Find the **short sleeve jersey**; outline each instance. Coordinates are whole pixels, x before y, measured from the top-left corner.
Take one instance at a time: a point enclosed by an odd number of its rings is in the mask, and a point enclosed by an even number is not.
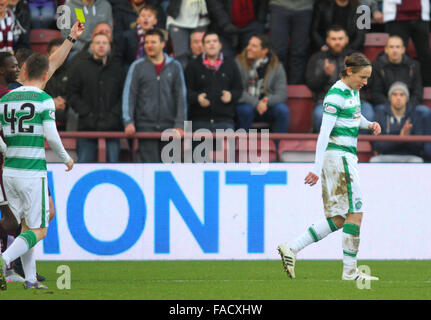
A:
[[[331,88],[326,95],[323,104],[323,113],[336,117],[336,121],[334,127],[330,133],[329,142],[326,150],[336,150],[352,154],[356,156],[357,152],[357,139],[359,130],[361,115],[361,103],[359,93],[359,91],[353,90],[340,80],[339,79]]]
[[[45,121],[55,121],[55,105],[53,99],[46,93],[38,88],[29,86],[22,86],[8,93],[0,99],[0,124],[3,131],[7,147],[6,157],[3,174],[6,176],[19,177],[44,177],[46,173],[45,140],[44,127],[43,125]]]

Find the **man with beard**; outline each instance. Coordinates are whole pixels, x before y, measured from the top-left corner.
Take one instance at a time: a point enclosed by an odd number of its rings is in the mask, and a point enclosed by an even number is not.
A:
[[[333,26],[328,29],[326,40],[328,50],[324,51],[320,51],[311,56],[307,67],[306,76],[306,84],[313,93],[316,104],[313,113],[313,128],[314,132],[319,133],[323,115],[323,100],[326,94],[331,87],[338,79],[340,73],[344,68],[345,57],[352,53],[352,50],[347,48],[349,41],[346,30],[339,26]],[[362,101],[362,112],[366,118],[371,121],[374,117],[374,112],[371,104]]]

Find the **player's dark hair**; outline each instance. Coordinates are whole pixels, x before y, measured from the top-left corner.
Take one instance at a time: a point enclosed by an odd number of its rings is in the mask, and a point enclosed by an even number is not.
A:
[[[33,53],[34,53],[33,50],[32,50],[28,48],[21,48],[16,52],[15,56],[17,60],[19,68],[23,67],[22,66]]]
[[[344,70],[341,71],[341,77],[346,77],[348,76],[347,72],[347,68],[351,68],[352,73],[356,73],[360,71],[363,68],[367,67],[372,66],[372,63],[364,54],[357,52],[354,53],[346,57],[345,62],[345,66]]]
[[[60,46],[63,44],[64,40],[65,39],[58,38],[60,39],[54,39],[49,42],[48,45],[47,49],[48,53],[50,52],[53,47]]]
[[[6,59],[12,56],[14,56],[9,52],[0,52],[0,68],[3,67],[5,67],[5,63]]]
[[[27,76],[28,80],[36,80],[41,79],[45,72],[47,72],[49,67],[49,61],[47,57],[43,54],[39,53],[35,53],[27,59],[26,68]]]
[[[147,36],[146,37],[150,35],[155,35],[159,36],[161,42],[165,42],[165,36],[163,32],[163,31],[158,28],[155,28],[148,30],[145,35]]]

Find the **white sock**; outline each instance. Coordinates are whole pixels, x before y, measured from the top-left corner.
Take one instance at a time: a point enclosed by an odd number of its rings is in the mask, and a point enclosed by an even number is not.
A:
[[[359,226],[349,223],[344,224],[342,240],[343,256],[343,273],[351,273],[355,271],[357,267],[357,255],[360,241],[359,230]]]
[[[6,264],[9,264],[19,257],[26,253],[29,249],[27,242],[23,238],[19,237],[17,237],[4,253],[3,252],[2,256]]]
[[[336,226],[331,219],[322,219],[313,224],[309,229],[293,241],[290,245],[290,249],[296,254],[301,250],[312,243],[319,241],[324,238],[331,233],[337,230]]]
[[[36,274],[36,263],[34,251],[34,247],[29,250],[23,255],[21,257],[22,264],[25,276],[25,280],[34,283],[37,281]]]

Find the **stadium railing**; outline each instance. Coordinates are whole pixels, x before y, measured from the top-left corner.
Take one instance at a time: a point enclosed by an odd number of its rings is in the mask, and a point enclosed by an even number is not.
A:
[[[241,143],[240,139],[248,139],[252,138],[256,139],[257,155],[259,158],[264,150],[268,151],[268,162],[309,162],[314,161],[315,146],[318,136],[317,134],[291,133],[284,134],[272,133],[268,134],[269,143],[262,144],[260,135],[239,133],[227,133],[222,136],[217,138],[223,138],[225,147],[212,155],[214,161],[221,162],[227,162],[228,146],[227,140],[235,138],[235,161],[248,161],[252,160],[249,153],[248,144]],[[161,139],[163,133],[159,132],[140,132],[130,137],[121,132],[70,132],[60,132],[63,143],[68,151],[76,151],[76,140],[80,138],[98,139],[98,151],[97,162],[103,163],[106,162],[106,139],[118,138],[122,140],[123,150],[130,154],[129,162],[135,162],[135,152],[138,147],[138,139]],[[371,142],[376,141],[399,142],[431,142],[431,136],[413,136],[381,135],[377,136],[369,135],[358,135],[358,157],[360,162],[368,162],[369,158],[373,155],[371,146]],[[192,133],[186,133],[185,135],[172,137],[175,139],[181,139],[182,147],[183,152],[191,148],[189,143],[192,138]],[[210,133],[203,137],[211,137],[216,138],[215,134]],[[277,150],[275,140],[279,140],[278,150]],[[132,142],[129,145],[127,139]]]

